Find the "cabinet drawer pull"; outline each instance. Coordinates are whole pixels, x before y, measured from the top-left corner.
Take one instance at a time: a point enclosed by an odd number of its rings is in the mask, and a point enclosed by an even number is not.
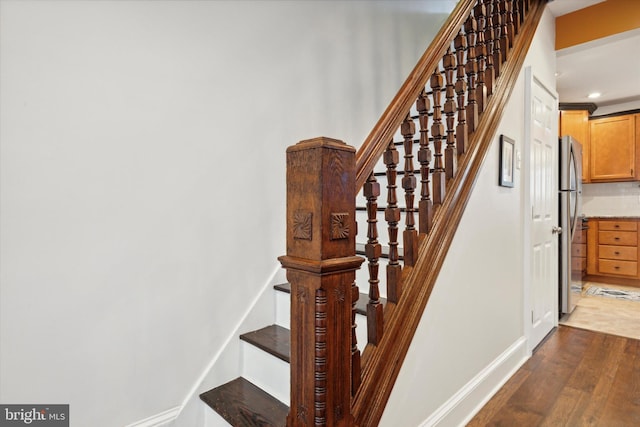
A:
[[[620,225],[619,224],[615,224],[614,228],[620,228]]]
[[[619,237],[615,237],[614,239],[615,241],[619,241],[621,239]]]
[[[619,251],[615,251],[614,254],[616,255],[620,255],[620,252]]]
[[[614,266],[615,271],[616,270],[619,270],[620,268],[620,266]]]

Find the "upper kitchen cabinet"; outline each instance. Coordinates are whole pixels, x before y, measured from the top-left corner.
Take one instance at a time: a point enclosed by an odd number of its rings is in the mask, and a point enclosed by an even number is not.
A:
[[[560,136],[572,135],[576,140],[582,144],[583,152],[583,157],[582,178],[583,182],[589,182],[589,167],[590,149],[589,126],[589,121],[590,111],[584,110],[560,110]]]
[[[636,145],[636,121],[640,115],[629,114],[610,117],[598,118],[589,121],[590,152],[589,157],[589,181],[596,182],[631,181],[638,179],[638,163],[637,159],[638,151]]]

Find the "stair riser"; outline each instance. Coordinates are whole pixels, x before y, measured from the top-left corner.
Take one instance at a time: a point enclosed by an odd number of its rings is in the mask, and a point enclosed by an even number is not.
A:
[[[230,427],[231,425],[225,420],[215,411],[208,406],[202,402],[201,406],[203,413],[203,427]]]
[[[284,403],[288,405],[290,397],[290,367],[288,363],[250,344],[243,341],[241,344],[242,362],[242,376],[254,384]]]

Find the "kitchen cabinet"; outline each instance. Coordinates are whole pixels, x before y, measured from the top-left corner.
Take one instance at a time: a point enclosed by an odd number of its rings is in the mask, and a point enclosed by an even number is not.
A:
[[[568,135],[573,136],[576,140],[582,144],[583,152],[583,161],[582,178],[583,182],[589,182],[589,163],[590,155],[589,120],[590,111],[584,110],[561,110],[559,127],[560,131],[560,137]]]
[[[640,180],[640,113],[630,114],[625,114],[589,119],[592,110],[560,110],[559,131],[560,136],[571,135],[583,145],[583,163],[582,178],[585,183],[595,183],[629,181]]]
[[[588,224],[587,251],[587,275],[602,276],[624,279],[632,279],[631,285],[640,286],[640,271],[638,263],[640,259],[639,245],[640,239],[640,229],[639,224],[640,218],[590,218]]]
[[[638,113],[593,119],[589,121],[589,137],[590,141],[589,166],[589,182],[597,182],[633,181],[638,179],[638,154],[636,132],[636,124]]]

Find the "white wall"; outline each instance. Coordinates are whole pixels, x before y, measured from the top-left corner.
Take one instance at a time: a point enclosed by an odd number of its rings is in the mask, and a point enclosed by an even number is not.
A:
[[[524,200],[530,193],[523,185],[523,168],[515,171],[515,188],[498,187],[499,134],[504,134],[514,138],[517,152],[523,152],[525,117],[525,81],[523,68],[479,176],[478,180],[411,346],[401,370],[380,424],[384,426],[458,425],[473,412],[480,399],[486,398],[496,382],[505,379],[511,369],[527,357],[524,342],[524,293],[523,278],[525,273],[524,246],[526,237],[522,225]],[[524,65],[532,65],[534,74],[549,88],[555,91],[554,17],[546,10]]]
[[[0,401],[4,403],[70,403],[73,426],[112,426],[129,424],[180,405],[259,291],[278,267],[276,257],[284,253],[285,221],[285,147],[300,140],[325,134],[359,146],[441,24],[446,15],[425,16],[425,7],[452,8],[453,0],[432,2],[148,1],[7,1],[0,2],[1,239],[0,246]],[[517,192],[494,196],[514,202]]]

